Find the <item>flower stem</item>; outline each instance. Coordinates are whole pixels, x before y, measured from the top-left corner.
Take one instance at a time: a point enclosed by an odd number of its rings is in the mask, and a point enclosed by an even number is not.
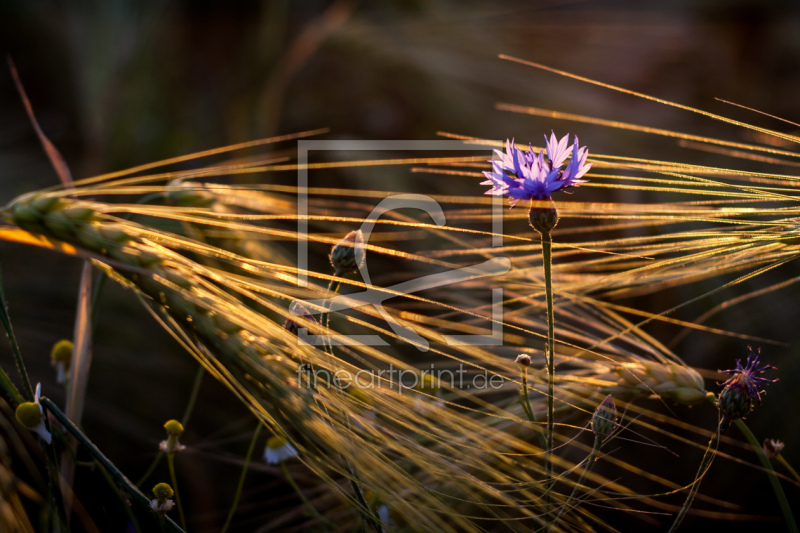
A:
[[[180,424],[186,426],[192,413],[198,396],[202,380],[205,374],[205,367],[200,366],[197,371],[193,385],[187,405]]]
[[[522,371],[522,379],[521,402],[528,418],[535,426],[538,439],[543,450],[547,449],[547,443],[542,429],[533,412],[530,401],[527,383],[527,371]]]
[[[182,528],[186,531],[186,522],[180,497],[174,463],[174,453],[169,453],[167,456],[169,469],[172,485],[174,489],[174,494]]]
[[[68,432],[75,436],[78,441],[85,446],[90,453],[107,471],[132,497],[145,511],[150,512],[150,500],[101,452],[49,398],[41,396],[40,401],[41,405],[51,413],[62,425]],[[183,531],[177,524],[168,517],[164,517],[166,526],[170,531],[179,532]]]
[[[221,530],[221,533],[225,533],[229,526],[236,511],[243,488],[244,482],[256,443],[262,427],[260,420],[256,427],[247,452],[242,470],[234,497],[232,505],[226,520]]]
[[[289,472],[285,461],[281,460],[280,465],[284,476],[293,489],[300,498],[302,502],[308,509],[311,515],[324,523],[329,522],[317,510],[301,490],[292,477]]]
[[[780,483],[769,460],[766,456],[761,445],[753,434],[743,420],[739,419],[734,422],[742,433],[743,433],[752,446],[758,457],[763,467],[766,471],[774,492],[779,504],[789,531],[793,533],[798,533],[798,528],[792,513],[791,506],[788,501]]]
[[[341,286],[341,282],[337,277],[330,280],[326,293],[327,299],[324,305],[325,311],[320,318],[320,322],[323,327],[323,347],[325,351],[332,355],[333,355],[333,350],[330,336],[327,332],[330,321],[330,314],[329,310],[332,304],[332,299],[338,292]]]
[[[569,497],[564,504],[552,524],[552,526],[555,528],[564,512],[568,510],[569,505],[576,495],[586,476],[591,470],[596,460],[597,456],[602,444],[602,437],[596,434],[593,447],[588,457],[586,465],[583,470]]]
[[[555,356],[554,347],[554,315],[551,266],[552,268],[552,239],[550,231],[540,231],[541,238],[545,284],[548,328],[548,338],[545,352],[548,380],[547,408],[548,412],[546,434],[546,440],[545,473],[548,486],[547,498],[548,504],[550,499],[549,489],[552,482],[552,461],[554,418],[554,360]]]
[[[724,418],[718,425],[710,440],[707,448],[703,457],[696,477],[684,504],[668,532],[673,533],[677,531],[682,521],[688,512],[699,489],[700,483],[702,479],[710,467],[714,457],[721,429],[725,422]]]
[[[22,379],[26,395],[27,395],[27,401],[33,401],[34,393],[27,373],[22,358],[10,320],[6,299],[2,284],[2,275],[0,272],[0,320],[2,322],[9,340],[17,367]],[[4,371],[0,371],[0,383],[11,398],[18,404],[23,403],[24,400]]]
[[[776,455],[776,459],[787,469],[798,482],[800,482],[800,476],[797,472],[780,453]]]

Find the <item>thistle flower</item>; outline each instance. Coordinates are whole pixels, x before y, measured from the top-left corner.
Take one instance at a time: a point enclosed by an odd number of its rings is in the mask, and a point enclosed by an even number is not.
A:
[[[330,256],[330,260],[337,276],[357,271],[364,265],[365,259],[365,245],[363,232],[359,229],[349,233],[335,245],[333,247]]]
[[[150,506],[151,510],[162,516],[163,516],[169,511],[173,509],[175,505],[171,499],[174,494],[174,492],[170,485],[166,483],[159,483],[151,490],[156,498],[150,501]]]
[[[167,430],[168,436],[167,440],[160,442],[159,447],[160,450],[165,453],[172,454],[180,452],[186,448],[185,445],[180,444],[178,440],[179,436],[183,433],[184,429],[182,425],[179,421],[173,419],[165,423],[163,427]]]
[[[56,368],[57,376],[56,380],[60,385],[66,382],[66,374],[70,367],[74,348],[73,342],[65,339],[58,342],[52,347],[51,354],[51,365]]]
[[[278,464],[288,459],[299,456],[299,454],[295,448],[290,444],[286,438],[274,434],[267,442],[264,453],[264,456],[266,463],[271,465]]]
[[[483,174],[489,179],[480,184],[493,186],[484,194],[508,196],[512,208],[521,200],[541,200],[550,199],[552,193],[558,190],[578,186],[587,181],[580,178],[591,168],[592,163],[586,163],[588,148],[579,146],[578,136],[575,137],[570,161],[564,170],[560,169],[569,154],[568,143],[569,134],[558,140],[552,131],[550,139],[545,136],[547,161],[544,156],[544,151],[535,154],[531,145],[527,153],[516,148],[513,140],[506,140],[506,153],[495,149],[496,158],[492,160],[493,170]]]
[[[592,431],[599,437],[603,439],[607,438],[613,432],[616,427],[617,421],[617,414],[614,399],[612,395],[608,394],[602,402],[597,407],[594,412],[592,419]]]
[[[742,367],[741,360],[737,360],[736,369],[728,370],[718,370],[722,373],[734,374],[728,380],[721,384],[724,388],[719,397],[719,407],[724,419],[731,421],[742,418],[748,414],[752,408],[754,399],[758,404],[762,403],[758,387],[776,381],[756,376],[767,370],[776,368],[767,364],[760,366],[760,349],[755,353],[749,346],[750,353],[747,359],[746,367]]]
[[[47,444],[51,443],[52,439],[51,435],[46,428],[44,417],[43,409],[40,403],[41,384],[37,383],[35,394],[34,402],[26,402],[22,403],[16,408],[15,415],[18,422],[23,426],[39,435]]]
[[[763,450],[768,459],[772,459],[779,455],[785,446],[784,443],[778,440],[769,439],[765,439],[763,443]]]

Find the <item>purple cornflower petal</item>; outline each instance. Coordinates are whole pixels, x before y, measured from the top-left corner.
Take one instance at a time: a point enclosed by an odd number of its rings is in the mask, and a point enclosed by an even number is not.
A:
[[[752,401],[754,398],[760,405],[761,401],[759,386],[768,384],[776,381],[779,379],[769,379],[756,376],[770,369],[776,369],[776,367],[766,364],[759,366],[760,348],[757,353],[752,351],[752,348],[748,347],[750,350],[747,360],[746,366],[742,367],[740,358],[736,363],[736,369],[728,370],[718,370],[722,373],[733,374],[733,376],[723,383],[721,385],[728,389],[736,389],[738,392],[743,393]]]
[[[553,192],[570,187],[575,187],[587,181],[580,179],[591,167],[593,163],[585,163],[589,153],[587,147],[579,147],[577,135],[571,152],[569,148],[569,133],[559,140],[552,131],[550,139],[545,136],[546,149],[535,154],[531,145],[529,151],[525,152],[517,148],[513,139],[506,141],[505,153],[500,150],[495,150],[496,156],[492,162],[492,171],[483,173],[488,179],[480,184],[492,186],[485,194],[498,196],[503,195],[508,196],[512,208],[521,200],[539,200],[550,199]],[[569,155],[570,161],[565,169],[560,168]]]

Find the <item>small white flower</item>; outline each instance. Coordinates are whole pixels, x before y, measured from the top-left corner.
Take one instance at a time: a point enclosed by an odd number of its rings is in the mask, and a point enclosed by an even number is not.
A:
[[[277,435],[270,438],[267,442],[264,453],[265,461],[269,464],[277,464],[288,459],[299,456],[299,454],[295,448],[283,437]]]
[[[152,511],[162,515],[170,511],[174,508],[175,504],[171,499],[167,499],[161,502],[157,499],[153,499],[150,503],[150,507]]]
[[[35,394],[34,402],[24,402],[18,406],[15,413],[17,421],[26,428],[36,433],[49,445],[52,439],[51,435],[46,429],[43,409],[40,403],[41,384],[37,383]]]

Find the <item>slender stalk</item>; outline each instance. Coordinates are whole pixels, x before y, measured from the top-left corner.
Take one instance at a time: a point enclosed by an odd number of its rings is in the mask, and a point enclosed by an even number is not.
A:
[[[752,446],[768,476],[770,482],[783,514],[788,530],[793,533],[798,533],[798,528],[793,515],[792,510],[780,483],[769,460],[766,456],[761,445],[753,434],[743,420],[739,419],[735,421],[738,428],[745,436]]]
[[[588,457],[586,465],[581,474],[570,495],[562,507],[551,526],[555,528],[564,512],[568,509],[570,504],[576,495],[586,476],[591,470],[595,462],[603,440],[600,435],[595,435],[594,445]]]
[[[258,422],[256,427],[247,452],[231,508],[224,524],[221,530],[221,533],[225,533],[230,525],[238,505],[243,488],[245,479],[249,466],[262,426],[261,422]]]
[[[142,486],[145,481],[151,476],[164,454],[163,452],[159,451],[153,461],[148,468],[144,474],[136,483],[137,487]]]
[[[51,413],[62,425],[71,434],[82,444],[120,485],[122,485],[136,503],[147,512],[150,513],[150,500],[117,468],[48,397],[40,397],[40,404]],[[165,525],[169,531],[178,532],[184,532],[174,521],[165,516]]]
[[[8,307],[2,283],[2,274],[0,271],[0,318],[6,331],[12,350],[17,367],[20,374],[28,401],[33,401],[34,397],[34,392],[24,365],[21,354],[13,329],[8,312]],[[12,399],[18,404],[24,401],[19,392],[5,373],[0,371],[0,383]]]
[[[521,396],[522,404],[528,418],[535,426],[538,439],[543,450],[547,450],[547,443],[541,427],[535,417],[530,402],[527,383],[527,371],[522,371],[522,385]]]
[[[167,458],[172,485],[174,488],[174,493],[182,529],[186,530],[186,522],[180,497],[174,463],[174,453],[168,453]]]
[[[135,516],[130,507],[126,499],[119,490],[119,488],[111,476],[101,464],[95,460],[92,464],[98,469],[108,484],[112,491],[117,494],[121,504],[128,517],[131,522],[136,533],[141,533],[141,530]]]
[[[788,462],[781,454],[776,454],[776,458],[792,475],[800,483],[800,476],[797,472]]]
[[[699,489],[700,484],[704,476],[709,469],[715,455],[716,447],[720,435],[721,427],[725,425],[724,418],[717,427],[709,442],[708,446],[701,461],[699,469],[686,500],[670,529],[668,533],[673,533],[677,531],[682,521],[688,512]]]
[[[59,472],[57,456],[54,441],[45,446],[46,451],[50,484],[51,489],[58,515],[60,526],[59,532],[69,533],[69,527],[68,516],[66,510],[66,506],[61,487],[61,477]],[[52,433],[49,422],[45,421],[47,430]],[[42,403],[42,397],[39,402]]]
[[[548,487],[546,497],[548,508],[551,497],[550,488],[553,482],[552,471],[553,433],[554,427],[554,361],[555,357],[554,342],[554,316],[552,282],[552,239],[550,231],[540,231],[541,236],[546,297],[548,329],[548,337],[545,356],[546,360],[548,379],[547,407],[548,413],[546,435],[545,475]]]
[[[300,498],[302,502],[309,510],[312,516],[324,523],[328,523],[328,520],[324,518],[303,493],[290,474],[284,460],[279,462],[283,473],[288,482]]]
[[[363,520],[369,524],[373,528],[376,533],[383,533],[383,528],[372,512],[369,507],[358,479],[357,473],[353,467],[346,463],[347,467],[351,474],[351,478],[350,481],[356,497],[361,508],[359,509]]]
[[[324,335],[323,347],[325,351],[333,355],[333,350],[330,336],[327,332],[330,321],[330,314],[329,310],[332,303],[332,299],[338,292],[341,286],[341,283],[338,278],[335,278],[330,280],[326,293],[327,299],[324,305],[325,311],[320,318],[320,322],[326,332]]]
[[[186,426],[192,413],[198,396],[202,380],[205,374],[205,367],[200,366],[197,371],[187,406],[183,415],[181,422],[181,424]]]

